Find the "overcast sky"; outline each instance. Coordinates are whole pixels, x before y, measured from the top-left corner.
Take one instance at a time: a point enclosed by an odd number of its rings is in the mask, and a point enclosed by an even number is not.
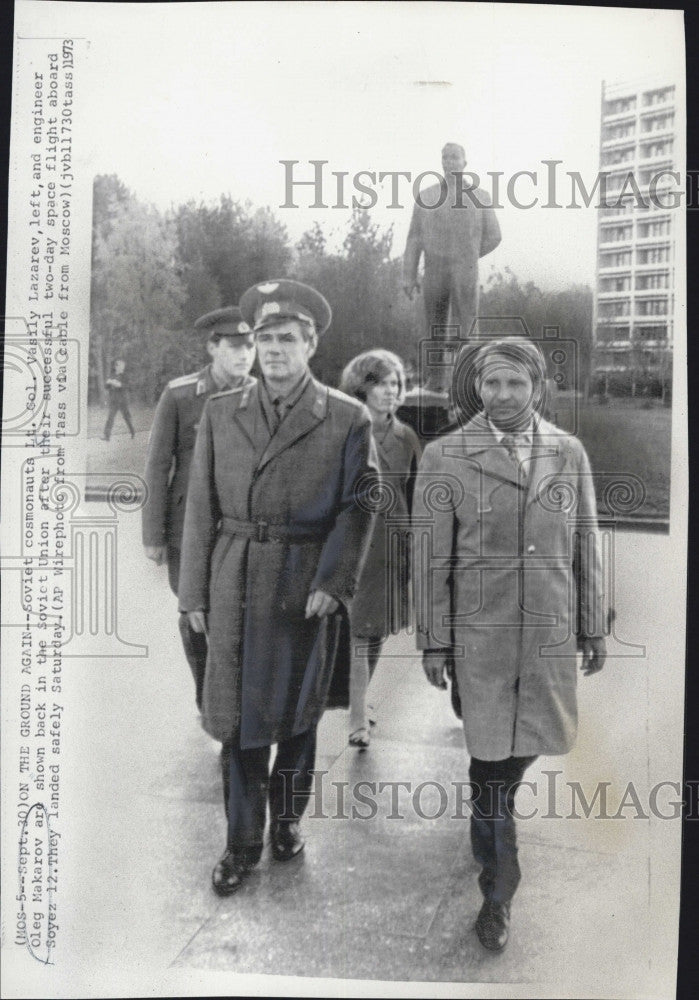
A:
[[[223,192],[273,208],[295,240],[316,218],[326,230],[344,228],[348,213],[341,209],[279,208],[285,200],[283,160],[299,159],[298,177],[311,178],[310,159],[327,159],[326,203],[335,204],[334,171],[348,171],[348,196],[352,196],[351,177],[360,170],[419,172],[440,167],[440,148],[446,140],[460,141],[466,148],[468,164],[491,187],[485,171],[503,171],[505,182],[518,170],[539,171],[538,188],[522,177],[515,188],[522,202],[546,195],[541,160],[561,160],[560,202],[571,200],[565,171],[578,171],[592,183],[598,167],[600,83],[653,75],[680,83],[684,78],[682,12],[531,5],[431,3],[224,3],[207,4],[42,4],[42,20],[49,9],[66,32],[65,8],[69,6],[74,33],[90,37],[90,167],[94,173],[115,173],[141,198],[164,208],[191,199],[211,200]],[[520,276],[550,287],[594,280],[594,210],[520,209],[508,204],[499,213],[504,242],[481,266],[484,278],[491,266],[509,266]],[[379,189],[375,220],[395,227],[395,251],[402,253],[412,204],[409,186],[401,180],[401,210],[390,209],[390,183]],[[308,207],[311,189],[300,188],[294,200]]]

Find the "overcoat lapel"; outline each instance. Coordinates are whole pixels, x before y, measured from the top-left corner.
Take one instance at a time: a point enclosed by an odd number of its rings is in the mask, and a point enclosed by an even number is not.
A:
[[[526,507],[530,506],[537,498],[540,491],[539,487],[551,476],[555,476],[561,472],[565,463],[565,456],[561,446],[562,440],[557,428],[540,418],[535,428],[533,439],[532,458],[529,463],[527,484]]]
[[[258,465],[258,473],[271,461],[319,424],[326,417],[328,392],[327,388],[310,379],[300,398],[280,424],[275,434],[271,436]]]
[[[263,414],[259,397],[259,384],[255,383],[244,391],[240,399],[239,404],[233,415],[234,419],[250,442],[257,455],[261,455],[270,440],[270,434]]]
[[[498,482],[510,484],[521,490],[526,488],[519,475],[517,467],[508,454],[505,448],[499,444],[488,424],[481,416],[478,415],[463,428],[460,444],[455,447],[448,445],[444,447],[448,454],[460,454],[469,459],[470,463],[476,465],[483,476],[493,480],[493,486]]]
[[[402,448],[403,435],[394,418],[391,418],[387,431],[381,440],[374,436],[377,452],[383,465],[390,469],[395,468],[399,461]]]

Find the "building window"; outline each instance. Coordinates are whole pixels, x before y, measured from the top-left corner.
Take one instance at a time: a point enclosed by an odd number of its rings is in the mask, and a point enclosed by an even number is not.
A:
[[[623,301],[613,301],[609,302],[605,301],[599,304],[599,316],[605,318],[611,317],[628,316],[630,312],[630,303],[628,299]]]
[[[600,280],[599,287],[600,292],[619,292],[631,290],[631,278],[628,276],[603,278]]]
[[[666,114],[656,115],[645,117],[642,121],[642,132],[645,134],[655,132],[660,132],[670,130],[674,124],[674,113],[668,113]]]
[[[636,95],[605,101],[603,114],[608,115],[617,114],[635,109],[636,105]]]
[[[628,200],[621,204],[598,209],[602,218],[613,217],[631,213],[634,209],[634,205],[632,201]]]
[[[601,242],[622,242],[629,241],[632,236],[632,225],[625,226],[607,227],[601,230]]]
[[[645,159],[666,156],[670,156],[672,152],[673,146],[672,140],[644,143],[641,147],[641,156]]]
[[[641,316],[658,315],[667,315],[668,311],[668,299],[649,299],[636,302],[636,314]]]
[[[637,264],[652,264],[665,263],[669,261],[669,247],[654,247],[650,248],[637,250]]]
[[[636,280],[636,290],[664,289],[669,287],[669,276],[667,272],[657,274],[637,275]]]
[[[610,150],[604,151],[601,158],[602,165],[614,165],[632,161],[634,159],[635,147]]]
[[[642,340],[667,340],[667,325],[643,325],[635,328],[635,338]]]
[[[666,219],[657,221],[640,223],[638,226],[638,234],[639,238],[645,238],[663,236],[669,235],[670,231],[670,219]]]
[[[604,326],[597,329],[597,344],[609,344],[627,341],[630,339],[630,331],[628,326]]]
[[[614,267],[629,266],[631,263],[631,251],[626,251],[624,252],[600,254],[600,267]]]
[[[651,106],[664,103],[671,99],[674,92],[674,86],[670,86],[646,92],[643,96],[643,106]]]
[[[603,141],[612,141],[628,137],[634,135],[635,131],[635,121],[634,121],[605,126],[603,130]]]

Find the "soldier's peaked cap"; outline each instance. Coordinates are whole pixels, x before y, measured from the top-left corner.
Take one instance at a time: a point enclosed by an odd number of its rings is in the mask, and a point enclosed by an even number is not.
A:
[[[318,335],[322,335],[329,327],[332,317],[331,307],[323,295],[309,285],[290,279],[278,279],[259,283],[246,290],[240,301],[240,306],[244,319],[257,331],[280,320],[293,319],[313,324]]]
[[[215,334],[232,337],[249,335],[252,331],[250,325],[246,322],[239,307],[235,306],[228,306],[210,312],[198,318],[194,324],[194,329],[210,337]]]

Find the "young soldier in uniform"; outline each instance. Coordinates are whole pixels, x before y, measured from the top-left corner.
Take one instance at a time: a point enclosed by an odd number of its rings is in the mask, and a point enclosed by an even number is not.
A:
[[[227,849],[212,873],[214,891],[225,896],[235,891],[262,854],[267,798],[270,806],[272,855],[281,862],[295,857],[305,846],[298,827],[310,792],[316,745],[316,727],[326,704],[347,704],[350,643],[348,616],[374,519],[365,496],[376,482],[377,468],[369,414],[363,404],[314,380],[308,364],[332,316],[328,302],[315,290],[296,281],[280,280],[255,285],[241,297],[241,312],[254,328],[262,379],[255,384],[211,396],[205,407],[195,447],[186,512],[179,600],[195,630],[208,632],[209,652],[204,683],[202,716],[205,730],[223,743],[229,761],[224,777],[224,800],[228,821]],[[270,746],[278,744],[270,774]]]
[[[177,596],[186,498],[191,460],[197,430],[205,402],[211,394],[227,387],[250,385],[255,381],[249,374],[255,355],[253,334],[237,307],[224,307],[200,317],[193,326],[207,338],[207,349],[212,361],[202,370],[172,380],[167,386],[158,403],[149,440],[145,472],[148,494],[142,517],[142,537],[146,556],[159,564],[167,560],[169,584]],[[186,615],[180,615],[179,625],[184,650],[195,681],[196,703],[200,710],[207,649],[205,637],[191,629]]]

